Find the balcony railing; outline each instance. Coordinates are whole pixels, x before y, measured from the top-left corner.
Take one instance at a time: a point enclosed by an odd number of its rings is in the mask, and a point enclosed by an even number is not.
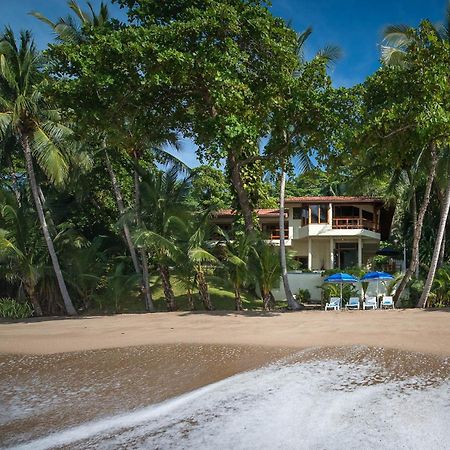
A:
[[[269,239],[274,240],[279,240],[280,238],[280,228],[272,228],[263,230],[269,237]],[[287,241],[289,238],[289,230],[287,227],[284,231],[284,237]]]
[[[364,229],[376,232],[378,232],[378,228],[376,223],[367,219],[358,217],[339,217],[337,218],[333,218],[332,228],[341,229]]]

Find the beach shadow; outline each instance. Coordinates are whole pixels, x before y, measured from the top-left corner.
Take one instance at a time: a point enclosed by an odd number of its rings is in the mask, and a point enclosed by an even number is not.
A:
[[[275,317],[290,311],[274,310],[276,311],[263,311],[255,310],[245,311],[223,310],[210,311],[202,310],[194,311],[179,311],[178,314],[181,317],[192,315],[199,315],[216,316],[220,317],[229,316],[255,317]]]
[[[95,315],[91,314],[89,315],[67,316],[52,316],[32,317],[24,319],[16,319],[0,318],[0,324],[28,324],[45,322],[52,321],[74,321],[82,319],[93,319],[99,317],[105,317],[117,315],[118,314],[99,314]]]
[[[447,307],[443,308],[427,308],[422,310],[422,311],[427,312],[439,312],[450,313],[450,307]]]

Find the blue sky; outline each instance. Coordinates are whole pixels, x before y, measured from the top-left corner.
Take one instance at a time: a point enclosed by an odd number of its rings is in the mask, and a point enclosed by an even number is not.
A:
[[[331,76],[335,86],[351,86],[362,81],[378,68],[379,48],[383,28],[389,24],[403,23],[415,26],[425,17],[436,23],[443,19],[447,0],[273,0],[272,13],[290,20],[297,31],[302,31],[310,25],[313,29],[313,33],[309,39],[306,54],[311,56],[319,49],[328,44],[338,45],[343,50],[343,57],[336,65]],[[38,45],[42,48],[53,38],[47,26],[27,14],[30,10],[37,10],[52,19],[67,14],[66,0],[0,0],[0,26],[11,25],[15,31],[24,28],[32,29]],[[198,165],[191,143],[186,142],[182,158],[190,165]],[[124,12],[112,5],[111,10],[114,16],[124,19]],[[100,0],[92,0],[93,4],[98,5]],[[79,0],[79,4],[84,4],[84,0]]]

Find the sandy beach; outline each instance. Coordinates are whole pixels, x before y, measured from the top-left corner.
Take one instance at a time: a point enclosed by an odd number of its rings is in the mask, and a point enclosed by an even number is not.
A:
[[[57,448],[177,448],[181,439],[185,448],[381,448],[395,448],[397,442],[404,442],[407,448],[418,448],[425,442],[428,448],[446,448],[450,443],[450,436],[445,425],[449,419],[448,400],[450,393],[450,311],[397,310],[399,311],[269,313],[167,313],[38,320],[0,325],[0,447],[40,449]],[[351,431],[369,417],[382,418],[383,426],[370,420],[364,433],[355,434]]]
[[[251,345],[299,349],[324,346],[363,345],[450,356],[450,310],[439,310],[435,311],[412,309],[411,310],[357,311],[328,312],[320,311],[307,311],[298,313],[220,312],[206,314],[186,312],[83,317],[72,319],[39,320],[35,319],[19,323],[0,323],[0,353],[27,354],[47,354],[159,344],[180,344]]]

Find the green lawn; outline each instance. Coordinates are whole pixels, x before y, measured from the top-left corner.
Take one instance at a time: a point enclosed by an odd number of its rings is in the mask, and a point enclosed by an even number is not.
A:
[[[209,282],[209,287],[211,298],[216,310],[234,310],[234,294],[231,287],[227,285],[224,281],[215,278]],[[119,313],[127,313],[144,312],[142,300],[137,294],[124,299],[119,303]],[[152,294],[157,311],[167,311],[163,292],[159,278],[152,276],[151,282]],[[187,297],[185,291],[175,277],[171,278],[177,303],[179,310],[189,310]],[[249,291],[243,291],[242,296],[243,308],[246,310],[262,310],[262,300]],[[88,313],[98,313],[99,309],[103,313],[112,313],[116,312],[114,303],[106,298],[100,307],[93,310],[88,311]],[[203,305],[199,299],[198,293],[194,294],[196,310],[204,310]],[[278,302],[276,307],[286,307],[285,302]]]

